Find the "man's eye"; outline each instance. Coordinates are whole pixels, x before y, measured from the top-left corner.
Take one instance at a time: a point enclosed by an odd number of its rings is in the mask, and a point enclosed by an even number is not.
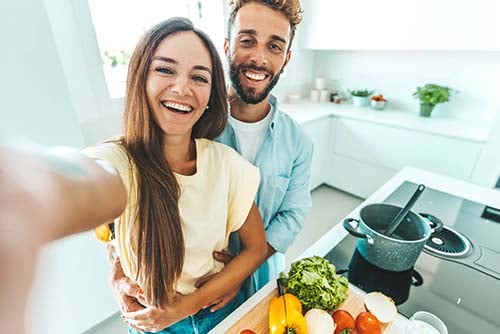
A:
[[[240,40],[240,43],[244,45],[249,45],[253,44],[253,41],[250,39],[244,39]]]
[[[270,46],[270,48],[274,51],[281,51],[282,49],[282,47],[278,44],[272,43]]]
[[[167,74],[171,74],[175,73],[170,69],[165,67],[159,67],[154,70],[160,73]]]
[[[209,83],[208,79],[200,75],[195,75],[197,76],[193,76],[193,80],[194,80],[198,82],[205,83]]]

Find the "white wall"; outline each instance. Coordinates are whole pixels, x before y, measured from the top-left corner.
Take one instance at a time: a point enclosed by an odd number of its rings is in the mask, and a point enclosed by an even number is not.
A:
[[[427,83],[434,83],[449,86],[461,92],[457,95],[453,95],[450,102],[437,105],[432,116],[442,116],[487,123],[491,122],[500,105],[500,52],[462,51],[317,51],[315,63],[315,75],[323,75],[329,79],[337,78],[344,89],[375,89],[387,97],[391,107],[417,111],[419,102],[411,96],[417,86],[421,86]]]
[[[41,0],[21,0],[17,1],[0,1],[0,39],[2,43],[2,52],[0,52],[0,110],[1,114],[0,133],[9,137],[22,138],[49,145],[62,144],[78,147],[83,147],[83,139],[69,94],[64,75],[50,28],[47,15]]]
[[[316,51],[300,49],[296,48],[297,40],[294,40],[292,50],[291,59],[283,74],[281,75],[280,80],[271,93],[275,95],[282,101],[288,100],[288,94],[299,94],[303,97],[309,96],[309,91],[311,88],[311,83],[314,78],[314,69],[315,55]]]
[[[0,39],[2,43],[2,50],[0,54],[0,134],[9,138],[18,138],[37,142],[46,145],[67,145],[79,148],[84,147],[84,140],[76,112],[76,108],[70,92],[75,86],[70,87],[65,77],[68,73],[61,59],[57,45],[43,0],[9,0],[0,2]],[[58,334],[79,333],[93,325],[118,309],[109,289],[108,280],[109,267],[103,247],[88,232],[49,245],[40,255],[38,271],[31,297],[27,323],[29,333],[42,333]],[[66,64],[72,59],[67,57]]]

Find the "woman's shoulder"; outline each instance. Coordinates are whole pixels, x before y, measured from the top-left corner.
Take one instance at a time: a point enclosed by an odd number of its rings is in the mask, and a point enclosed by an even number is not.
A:
[[[120,144],[118,140],[110,140],[108,141],[99,143],[88,147],[82,150],[82,154],[83,153],[95,159],[100,159],[105,160],[111,163],[116,166],[118,164],[120,165],[128,163],[128,157],[125,148]]]
[[[203,148],[203,152],[204,160],[207,164],[227,167],[232,168],[249,170],[250,169],[258,169],[249,162],[236,151],[231,147],[221,143],[206,139],[198,139],[200,144]]]
[[[202,138],[198,140],[200,144],[203,148],[205,155],[210,157],[222,159],[245,159],[239,155],[234,149],[227,145],[222,143],[216,142],[212,140]]]

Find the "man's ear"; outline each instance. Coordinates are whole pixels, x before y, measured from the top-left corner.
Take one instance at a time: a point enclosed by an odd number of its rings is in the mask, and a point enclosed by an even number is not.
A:
[[[229,57],[229,42],[228,38],[225,38],[224,43],[224,50],[226,57]]]
[[[290,60],[291,56],[291,52],[289,49],[287,52],[286,58],[281,70],[283,72]]]

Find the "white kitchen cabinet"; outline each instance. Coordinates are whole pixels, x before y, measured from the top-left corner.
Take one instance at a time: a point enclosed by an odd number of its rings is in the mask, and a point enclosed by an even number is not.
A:
[[[362,198],[368,198],[375,190],[379,188],[398,172],[397,170],[375,165],[338,154],[333,154],[332,156],[330,173],[327,177],[327,184],[341,190]]]
[[[450,0],[398,0],[358,1],[316,0],[303,0],[304,18],[300,28],[299,41],[300,47],[310,49],[365,50],[500,50],[500,21],[498,17],[500,10],[500,0],[466,0],[462,1]]]
[[[406,166],[411,166],[465,180],[470,180],[476,163],[481,152],[482,143],[478,142],[416,131],[363,121],[344,118],[338,118],[332,138],[333,152],[331,169],[327,177],[328,184],[358,196],[365,198],[377,189],[398,171]]]
[[[325,117],[314,121],[308,122],[302,125],[304,132],[312,139],[314,146],[314,150],[311,169],[311,174],[310,189],[312,190],[325,182],[327,173],[330,168],[329,167],[331,161],[330,157],[331,153],[331,126],[333,119],[330,117]]]

